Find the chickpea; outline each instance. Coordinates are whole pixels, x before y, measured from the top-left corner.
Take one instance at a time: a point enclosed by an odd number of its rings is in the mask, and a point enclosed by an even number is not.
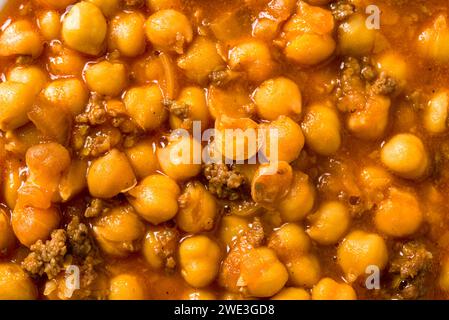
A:
[[[126,109],[129,114],[137,123],[142,129],[149,130],[153,130],[159,128],[160,126],[165,120],[167,116],[167,112],[163,104],[163,99],[161,89],[156,85],[148,85],[150,86],[135,87],[128,90],[124,96],[123,101],[125,105]]]
[[[187,184],[182,194],[178,200],[180,209],[178,214],[176,217],[176,221],[179,228],[184,231],[190,233],[197,233],[211,230],[214,226],[215,219],[217,214],[217,205],[214,196],[199,182],[195,181]]]
[[[278,78],[270,79],[262,83],[254,92],[253,97],[255,103],[258,116],[262,119],[273,121],[277,119],[280,116],[288,116],[297,119],[301,112],[302,108],[302,97],[299,89],[295,82],[287,78],[280,77]]]
[[[136,276],[131,274],[120,274],[112,278],[110,282],[110,287],[109,300],[145,300],[145,292],[142,281]]]
[[[271,300],[310,300],[311,298],[309,293],[305,290],[301,288],[290,287],[282,289],[279,293],[272,297]]]
[[[184,121],[187,120],[187,122],[194,121],[199,121],[201,125],[201,129],[204,130],[208,128],[211,121],[211,118],[206,100],[205,93],[203,89],[199,87],[187,87],[182,89],[176,102],[177,103],[182,106],[186,106],[188,109],[187,114],[188,112],[187,118],[183,119],[172,113],[170,113],[169,123],[172,129],[185,128]],[[187,128],[190,128],[190,125],[187,125]]]
[[[383,167],[377,166],[365,166],[361,171],[360,176],[360,180],[363,186],[364,186],[369,190],[381,190],[387,188],[391,184],[392,180],[391,176]]]
[[[176,9],[181,7],[181,1],[179,0],[146,0],[146,4],[149,9],[153,11],[157,11],[167,9]]]
[[[315,241],[322,245],[329,245],[337,243],[339,240],[345,233],[348,229],[351,219],[348,208],[340,202],[336,201],[329,201],[322,204],[317,211],[309,217],[311,224],[306,233]]]
[[[125,88],[127,84],[127,73],[124,64],[116,62],[110,62],[106,60],[95,64],[88,65],[86,69],[84,74],[87,85],[90,90],[98,93],[102,95],[113,97],[119,95]]]
[[[38,26],[42,35],[45,40],[49,41],[58,38],[61,30],[61,25],[60,16],[58,12],[53,10],[44,11],[38,15],[38,21],[37,19]]]
[[[187,291],[186,291],[181,298],[183,300],[216,300],[216,296],[211,292],[207,290],[197,289],[192,289]]]
[[[142,180],[137,186],[128,192],[128,199],[131,204],[139,215],[150,223],[157,224],[170,220],[175,216],[178,210],[178,205],[177,200],[180,194],[180,189],[174,180],[166,176],[155,174],[156,175],[151,175]]]
[[[297,225],[293,223],[286,223],[280,227],[280,228],[273,232],[269,239],[268,243],[268,247],[274,250],[281,261],[287,262],[298,256],[302,255],[308,252],[311,246],[310,239],[302,228]]]
[[[446,258],[444,258],[441,264],[441,267],[439,276],[438,280],[438,284],[441,289],[446,292],[449,291],[449,260],[446,256]]]
[[[43,142],[48,140],[48,137],[44,137],[42,133],[32,122],[28,122],[27,124],[11,131],[7,131],[5,134],[6,142],[5,149],[10,152],[16,155],[24,155],[29,148],[34,145],[39,144]]]
[[[356,294],[354,290],[350,285],[343,283],[338,283],[330,278],[324,278],[312,289],[312,299],[315,300],[356,300],[357,298]]]
[[[381,271],[385,267],[388,261],[388,251],[384,239],[376,234],[368,233],[359,230],[355,230],[348,235],[346,237],[339,246],[337,250],[337,260],[345,275],[346,280],[351,282],[355,281],[358,277],[366,274],[366,268],[372,265],[377,266]]]
[[[396,82],[399,90],[403,90],[407,82],[409,74],[409,68],[403,56],[396,52],[387,52],[376,58],[375,63],[376,68],[379,73],[383,73],[390,77],[392,77]]]
[[[289,191],[293,178],[292,168],[286,161],[281,161],[277,163],[263,164],[259,166],[251,183],[251,196],[256,203],[269,208],[273,206],[286,196]]]
[[[88,165],[87,161],[77,159],[73,159],[68,170],[62,175],[59,185],[59,196],[63,202],[65,202],[71,199],[85,189],[87,185],[86,176]]]
[[[329,35],[322,35],[305,33],[294,38],[292,41],[288,42],[285,48],[285,54],[287,58],[299,64],[307,66],[315,65],[328,59],[333,53],[336,47],[335,40]]]
[[[217,276],[221,259],[221,254],[219,246],[213,241],[206,236],[202,235],[196,235],[198,236],[193,236],[186,239],[182,242],[179,248],[179,258],[181,269],[181,274],[186,282],[190,285],[197,288],[204,287],[210,284],[215,278]]]
[[[165,268],[174,268],[176,264],[175,259],[175,252],[176,254],[179,238],[179,231],[175,228],[170,228],[163,226],[158,226],[156,227],[150,227],[145,236],[143,241],[142,252],[146,261],[153,269],[158,270]]]
[[[241,234],[248,230],[249,230],[249,222],[246,218],[233,215],[227,215],[222,217],[219,228],[218,232],[219,238],[226,246],[231,247],[233,243],[237,238]]]
[[[60,76],[81,76],[83,70],[86,62],[86,59],[78,52],[65,47],[58,43],[50,42],[49,47],[50,51],[48,55],[48,61],[47,66],[50,72],[55,75]]]
[[[38,94],[43,88],[48,80],[46,73],[39,67],[35,66],[26,66],[24,67],[20,66],[15,68],[8,72],[7,78],[9,81],[22,83],[28,85],[29,89],[34,90],[35,94]]]
[[[256,297],[269,297],[274,295],[280,291],[284,286],[288,279],[288,274],[286,268],[278,259],[274,251],[266,247],[259,247],[250,250],[242,257],[241,268],[241,281],[246,288],[248,295]]]
[[[111,198],[122,192],[125,192],[136,185],[136,178],[132,168],[125,154],[113,148],[108,154],[94,160],[90,166],[87,175],[87,183],[90,194],[95,197],[104,198]]]
[[[120,8],[121,4],[121,0],[86,0],[89,2],[97,6],[102,12],[104,16],[108,18],[113,16]]]
[[[315,196],[315,190],[309,179],[309,176],[299,171],[295,171],[293,174],[293,180],[288,193],[278,204],[277,208],[280,213],[282,221],[287,222],[294,222],[302,220],[313,208]]]
[[[436,17],[432,23],[432,25],[423,30],[423,31],[418,37],[418,49],[421,54],[427,58],[434,60],[439,63],[447,63],[449,60],[449,47],[447,44],[449,40],[449,29],[447,19],[445,15],[440,14]]]
[[[252,110],[248,106],[252,107],[252,103],[247,90],[240,85],[235,84],[226,88],[222,88],[212,85],[207,89],[207,102],[210,113],[213,119],[217,119],[224,116],[235,118],[249,118],[252,114]]]
[[[4,165],[5,171],[2,179],[3,183],[3,198],[6,204],[10,209],[14,209],[17,199],[18,194],[18,190],[23,182],[24,182],[24,178],[21,174],[23,168],[21,162],[15,158],[11,158],[6,160]]]
[[[0,212],[0,256],[2,256],[8,253],[9,253],[10,249],[15,245],[15,237],[11,226],[9,217],[8,216],[5,211],[1,209]]]
[[[333,154],[340,148],[341,142],[341,138],[340,134],[341,130],[341,125],[336,110],[331,106],[324,104],[317,104],[310,106],[305,116],[301,126],[304,134],[306,144],[314,151],[321,155],[327,156]]]
[[[11,81],[6,81],[1,83],[0,84],[0,128],[2,131],[13,130],[25,124],[29,121],[27,114],[31,109],[35,98],[35,94],[34,90],[30,89],[30,85]]]
[[[217,44],[205,37],[197,37],[194,41],[185,54],[178,58],[177,63],[178,67],[181,68],[189,79],[198,83],[204,83],[209,80],[209,78],[212,72],[224,69],[225,65],[223,58],[220,55],[217,50]]]
[[[229,55],[228,64],[232,70],[241,71],[245,72],[249,80],[255,82],[260,82],[268,78],[272,74],[274,67],[274,62],[271,55],[269,47],[264,42],[257,40],[248,40],[237,45],[230,50]]]
[[[184,50],[184,46],[192,41],[193,35],[193,30],[187,17],[179,11],[171,9],[166,9],[158,11],[150,16],[145,23],[145,32],[148,39],[156,48],[170,50],[182,55]]]
[[[416,196],[412,193],[394,188],[391,188],[387,198],[380,202],[376,211],[374,221],[378,230],[392,237],[403,237],[408,236],[416,232],[422,224],[424,217]]]
[[[427,105],[424,107],[423,122],[424,127],[430,134],[439,134],[444,133],[447,129],[448,112],[449,104],[449,91],[444,90],[434,95]]]
[[[125,152],[132,167],[138,179],[142,179],[154,173],[158,170],[159,166],[155,151],[155,146],[152,141],[148,140],[142,140],[132,147],[125,149]]]
[[[107,23],[100,9],[92,3],[83,1],[72,6],[64,18],[62,28],[62,38],[65,44],[69,47],[80,52],[90,55],[99,55],[103,49],[103,44],[106,36],[107,28]]]
[[[7,26],[0,36],[0,56],[5,57],[20,55],[28,55],[34,58],[39,56],[42,52],[43,48],[43,44],[40,36],[33,25],[27,20],[18,20]]]
[[[37,289],[30,278],[26,273],[19,265],[12,263],[0,263],[0,300],[33,300],[37,299],[38,295]]]
[[[289,275],[289,282],[295,286],[301,286],[310,288],[314,286],[320,279],[321,275],[321,267],[318,259],[315,255],[311,254],[306,254],[301,256],[294,258],[286,264]]]
[[[376,30],[367,28],[366,23],[366,17],[361,14],[354,14],[347,20],[341,24],[338,29],[338,41],[341,53],[344,55],[353,56],[360,56],[369,55],[373,51],[377,32]]]
[[[51,82],[43,89],[42,93],[46,100],[53,105],[65,110],[69,111],[74,116],[84,111],[88,101],[88,92],[81,81],[76,78],[69,78],[65,79],[61,79],[55,80]]]
[[[144,52],[145,48],[145,37],[144,28],[145,18],[140,12],[121,12],[114,16],[110,22],[108,41],[108,46],[110,51],[117,49],[121,54],[127,57],[134,57]]]
[[[60,1],[58,0],[36,0],[38,3],[44,7],[54,9],[62,10],[76,2],[76,0],[64,0]]]
[[[384,144],[381,151],[381,160],[383,165],[396,174],[404,178],[411,179],[418,179],[425,175],[429,168],[429,163],[430,161],[426,150],[420,138],[412,134],[405,133],[403,134],[397,134]]]
[[[138,250],[140,242],[144,235],[145,227],[137,215],[132,207],[128,205],[128,206],[115,207],[99,217],[93,222],[92,229],[95,237],[98,243],[104,252],[110,255],[120,257],[125,257],[130,253]]]

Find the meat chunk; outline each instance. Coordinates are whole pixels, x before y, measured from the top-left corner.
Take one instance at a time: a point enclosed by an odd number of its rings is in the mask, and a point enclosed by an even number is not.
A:
[[[335,20],[337,21],[341,21],[345,20],[356,11],[354,5],[345,0],[339,0],[339,1],[332,3],[330,7]]]
[[[241,196],[241,189],[247,182],[244,176],[232,166],[224,164],[216,164],[212,163],[210,164],[206,164],[203,169],[203,174],[206,179],[208,183],[208,188],[211,193],[221,199],[238,200]]]

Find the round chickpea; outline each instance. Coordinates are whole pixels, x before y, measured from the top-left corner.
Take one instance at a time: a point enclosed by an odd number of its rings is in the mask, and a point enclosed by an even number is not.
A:
[[[36,66],[20,66],[14,68],[10,70],[7,76],[7,80],[14,82],[24,83],[28,85],[30,90],[34,90],[35,94],[38,94],[43,88],[47,82],[48,78],[46,74],[40,67]]]
[[[30,89],[30,85],[11,81],[6,81],[1,83],[0,84],[0,129],[3,131],[13,130],[25,124],[29,121],[27,114],[30,111],[34,101],[35,95],[35,90]]]
[[[432,25],[423,30],[423,31],[418,37],[418,49],[421,54],[425,57],[433,60],[439,63],[447,63],[449,60],[449,47],[446,45],[449,40],[449,28],[447,19],[446,15],[440,14],[433,20]]]
[[[392,181],[392,177],[383,167],[379,166],[366,166],[361,170],[360,175],[360,180],[363,186],[369,190],[382,190],[386,188],[390,185]]]
[[[42,53],[43,45],[41,37],[29,20],[18,20],[8,25],[4,31],[0,34],[0,56],[5,57],[19,55],[28,55],[34,57],[38,57]]]
[[[310,33],[305,33],[305,34],[297,36],[287,43],[285,50],[285,54],[287,58],[301,65],[309,66],[317,64],[324,61],[330,57],[335,50],[336,46],[335,40],[329,34],[322,35]]]
[[[449,90],[444,90],[434,95],[424,109],[423,120],[423,124],[425,128],[429,133],[434,134],[439,134],[444,133],[447,129],[447,122],[449,114]]]
[[[90,90],[106,96],[113,97],[119,95],[125,89],[128,79],[126,69],[124,64],[117,62],[110,62],[105,60],[95,64],[91,64],[86,67],[84,74],[87,86]]]
[[[408,66],[403,56],[396,52],[389,51],[384,53],[375,59],[375,67],[379,73],[383,73],[392,78],[396,81],[398,89],[403,90],[407,82],[410,71]]]
[[[179,240],[179,231],[175,228],[171,228],[164,226],[150,226],[144,238],[142,248],[142,253],[147,263],[155,270],[160,270],[164,268],[168,268],[172,269],[176,266],[175,255],[176,254]]]
[[[142,180],[139,184],[128,192],[128,199],[131,204],[139,215],[150,223],[157,224],[170,220],[175,216],[178,210],[178,205],[177,200],[180,194],[180,188],[174,180],[166,176],[155,174],[156,175],[151,175]]]
[[[87,61],[87,59],[80,53],[76,51],[63,46],[63,45],[58,42],[50,42],[49,49],[47,67],[50,73],[54,75],[61,76],[81,76],[83,70]]]
[[[352,232],[342,241],[337,250],[337,260],[345,275],[347,281],[351,282],[355,281],[358,277],[366,274],[366,268],[372,265],[378,267],[381,271],[385,267],[388,261],[388,251],[384,239],[378,235],[364,232],[364,231],[357,230]]]
[[[13,231],[11,226],[9,217],[8,216],[4,210],[0,209],[0,256],[2,256],[8,253],[15,243],[15,239]]]
[[[310,300],[311,298],[310,293],[305,290],[301,288],[291,287],[287,287],[283,289],[277,294],[270,299],[275,300]]]
[[[44,39],[48,41],[53,40],[58,38],[61,30],[61,25],[60,16],[58,12],[53,10],[42,11],[38,16],[38,26],[42,35]]]
[[[124,150],[133,169],[138,179],[142,179],[156,172],[159,167],[158,160],[156,156],[156,148],[154,144],[151,140],[142,140],[132,147],[128,148]]]
[[[181,274],[186,282],[190,285],[198,288],[206,286],[210,284],[214,280],[218,273],[221,256],[220,248],[214,241],[203,235],[199,235],[197,236],[193,236],[186,239],[182,242],[179,248],[179,259],[181,267]]]
[[[425,175],[429,168],[429,163],[430,161],[426,150],[420,138],[412,134],[403,133],[405,134],[397,134],[384,144],[381,151],[381,161],[387,168],[403,178],[414,179],[418,179]]]
[[[338,283],[330,278],[324,278],[312,289],[312,299],[315,300],[356,300],[357,298],[356,294],[354,290],[350,285],[343,283]]]
[[[233,243],[241,233],[246,232],[249,228],[249,223],[248,219],[234,215],[227,215],[222,217],[219,227],[218,231],[219,239],[227,246],[231,247]]]
[[[84,111],[88,101],[88,92],[81,80],[74,78],[68,78],[62,79],[55,80],[51,82],[43,89],[42,93],[45,99],[51,104],[60,108],[68,111],[74,116]]]
[[[18,190],[26,178],[21,175],[23,167],[24,169],[22,162],[14,158],[6,159],[4,166],[5,170],[2,178],[3,186],[3,190],[2,195],[4,200],[6,204],[11,210],[15,207],[18,195]]]
[[[145,294],[143,284],[141,280],[137,276],[129,274],[122,274],[115,276],[111,279],[110,284],[109,300],[141,300],[145,299]]]
[[[121,54],[127,57],[134,57],[142,53],[145,49],[145,37],[144,28],[145,18],[140,12],[121,12],[114,16],[110,22],[108,40],[108,46],[110,51],[117,49]]]
[[[341,52],[345,55],[354,56],[361,56],[370,54],[373,50],[376,37],[376,29],[369,29],[366,25],[366,17],[361,14],[354,14],[346,21],[341,24],[338,29],[338,41]]]
[[[146,5],[149,9],[153,11],[157,11],[167,9],[177,9],[181,7],[181,1],[179,0],[146,0]]]
[[[280,228],[273,232],[269,239],[268,243],[268,247],[274,250],[281,261],[286,262],[290,261],[296,257],[300,256],[308,252],[311,246],[310,239],[302,228],[296,224],[292,223],[286,223],[280,227]]]
[[[309,288],[313,287],[320,279],[321,275],[321,267],[318,259],[315,255],[311,254],[307,254],[300,256],[296,257],[291,260],[286,264],[289,276],[289,282],[295,286],[301,286]]]
[[[102,12],[104,16],[108,18],[112,16],[119,10],[121,5],[121,1],[119,0],[86,0],[89,2],[97,6]]]
[[[11,263],[0,263],[0,300],[32,300],[37,299],[38,294],[37,289],[30,278],[26,273],[19,265]]]

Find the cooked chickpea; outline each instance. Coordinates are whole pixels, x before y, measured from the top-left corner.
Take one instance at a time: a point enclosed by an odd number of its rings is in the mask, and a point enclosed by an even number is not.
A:
[[[40,67],[36,66],[20,66],[16,67],[9,71],[7,77],[8,81],[17,82],[29,85],[29,89],[33,90],[36,94],[40,92],[45,85],[48,80],[48,78],[44,71]]]
[[[49,8],[55,9],[59,9],[61,10],[66,8],[66,7],[71,5],[77,1],[75,0],[35,0],[44,7]]]
[[[334,280],[330,278],[324,278],[312,289],[312,299],[315,300],[356,300],[357,298],[356,294],[354,290],[350,285],[343,283],[338,283]]]
[[[366,27],[366,17],[361,14],[354,14],[346,21],[341,24],[338,29],[338,41],[341,53],[345,55],[354,56],[361,56],[370,54],[374,48],[376,37],[376,30]]]
[[[179,231],[175,228],[169,228],[165,226],[159,226],[155,227],[151,226],[148,230],[143,241],[142,252],[146,261],[153,269],[158,270],[165,268],[174,268],[176,264],[175,258],[175,254],[177,250],[179,238]]]
[[[32,300],[37,299],[38,295],[37,289],[33,283],[31,279],[26,273],[19,265],[12,263],[0,263],[0,300]]]
[[[142,140],[132,147],[125,149],[125,152],[134,171],[138,179],[142,179],[154,173],[158,170],[159,166],[155,151],[155,147],[152,141],[148,140]]]
[[[292,223],[286,223],[280,227],[280,228],[273,232],[269,239],[268,243],[268,247],[274,250],[281,261],[286,262],[291,260],[308,252],[311,246],[310,239],[302,228],[296,224]]]
[[[59,196],[63,202],[65,202],[71,199],[85,189],[87,185],[86,175],[88,167],[88,164],[86,160],[73,159],[68,170],[62,175],[59,185]]]
[[[185,54],[178,58],[177,64],[184,72],[189,79],[198,83],[203,83],[207,81],[212,73],[212,72],[224,69],[225,65],[223,58],[219,54],[217,50],[217,44],[205,37],[198,37],[193,42]]]
[[[108,18],[115,14],[120,8],[121,4],[121,0],[86,0],[89,2],[97,6],[102,12],[104,16]]]
[[[215,295],[211,292],[207,290],[197,289],[193,289],[186,291],[181,298],[183,300],[215,300],[217,299]]]
[[[403,237],[408,236],[416,232],[422,224],[424,217],[416,196],[412,193],[395,188],[391,188],[387,198],[380,202],[376,211],[374,221],[378,230],[392,237]]]
[[[241,274],[240,272],[241,281],[247,291],[248,295],[256,297],[269,297],[274,295],[282,289],[287,281],[288,275],[286,268],[278,259],[274,251],[266,247],[259,247],[250,250],[243,256],[241,264]]]
[[[51,74],[59,76],[81,76],[83,70],[86,62],[86,58],[76,51],[63,46],[59,43],[52,42],[49,44],[49,48],[48,61],[47,66]]]
[[[233,215],[227,215],[222,217],[219,228],[218,232],[219,238],[226,246],[231,247],[233,243],[241,233],[246,232],[249,228],[249,222],[246,218]]]
[[[282,289],[278,294],[277,294],[270,299],[275,300],[310,300],[311,298],[310,294],[305,290],[301,288],[290,287]]]
[[[51,82],[44,88],[42,93],[46,100],[53,105],[66,110],[70,112],[74,116],[84,111],[88,101],[88,92],[81,81],[76,78],[69,78],[65,79],[61,79],[55,80]]]
[[[343,237],[349,226],[351,220],[348,208],[342,203],[338,201],[329,201],[322,204],[317,211],[310,216],[309,217],[311,225],[307,230],[307,234],[315,241],[322,245],[329,245],[337,243],[341,237]]]
[[[56,11],[52,10],[48,10],[39,14],[37,22],[38,22],[38,26],[42,35],[45,40],[49,41],[58,38],[60,33],[61,27],[60,14]]]
[[[269,47],[264,42],[256,40],[248,40],[250,41],[243,42],[232,48],[229,53],[228,64],[232,70],[241,71],[245,72],[249,80],[255,82],[260,82],[266,79],[272,74],[274,66],[274,62],[271,55]]]
[[[253,95],[253,98],[256,105],[256,109],[258,116],[262,119],[273,121],[277,119],[280,116],[288,116],[297,119],[301,112],[302,108],[302,97],[299,89],[295,82],[287,78],[280,77],[278,78],[270,79],[262,83],[255,91]]]
[[[91,64],[86,67],[84,75],[87,85],[90,90],[98,93],[104,95],[112,97],[119,95],[125,88],[127,84],[127,74],[125,66],[123,63],[115,62],[110,62],[106,60],[95,64]]]
[[[217,213],[217,205],[214,196],[200,183],[195,181],[187,184],[182,194],[178,200],[180,209],[176,217],[176,221],[179,228],[185,232],[194,233],[211,230],[214,226],[215,220]]]
[[[447,129],[447,124],[449,108],[449,91],[444,90],[434,95],[427,105],[424,107],[423,122],[424,127],[429,133],[434,134],[439,134],[444,133]]]
[[[378,235],[358,230],[354,230],[348,235],[339,246],[337,250],[337,260],[345,275],[347,281],[352,282],[356,280],[359,276],[366,275],[366,268],[372,265],[378,267],[381,271],[385,267],[388,261],[388,251],[384,239]]]
[[[179,248],[179,258],[181,269],[181,274],[186,282],[191,286],[199,288],[209,285],[217,276],[221,259],[221,252],[219,246],[213,241],[206,236],[202,235],[193,236],[186,239],[182,242]]]
[[[3,190],[2,195],[5,202],[10,209],[14,209],[17,199],[18,194],[18,190],[23,182],[24,182],[24,178],[21,174],[23,168],[22,163],[18,160],[13,158],[5,161],[4,167],[5,169],[4,174],[2,178],[3,184]]]
[[[295,171],[293,174],[293,180],[291,184],[290,189],[286,196],[278,204],[277,208],[280,213],[282,221],[287,222],[294,222],[302,220],[313,208],[315,196],[315,190],[309,179],[309,176],[299,171]]]
[[[128,90],[124,96],[123,101],[127,111],[131,117],[135,120],[140,127],[146,130],[153,130],[158,128],[165,120],[167,116],[167,112],[163,104],[163,98],[162,93],[158,85],[148,85],[150,86],[135,87]]]
[[[8,216],[5,211],[1,209],[0,212],[0,256],[2,256],[10,252],[8,251],[13,247],[15,243],[15,239],[11,224],[10,225],[10,220]]]
[[[449,40],[449,29],[446,15],[441,14],[436,17],[432,23],[432,25],[425,29],[418,37],[418,49],[422,55],[439,63],[447,63],[449,60],[449,47],[447,44]]]
[[[0,129],[4,131],[15,129],[25,124],[29,121],[26,113],[30,111],[34,101],[35,95],[35,91],[29,87],[31,85],[10,81],[6,81],[1,83],[0,84]]]
[[[130,274],[122,274],[115,276],[111,279],[110,284],[109,300],[141,300],[145,299],[145,294],[143,284],[141,280],[137,276]]]
[[[296,286],[301,286],[310,288],[314,285],[320,280],[321,274],[321,268],[320,263],[318,259],[315,255],[311,254],[307,254],[294,258],[286,264],[289,275],[289,282]]]
[[[376,68],[379,73],[383,73],[395,80],[399,90],[403,89],[407,83],[407,81],[409,74],[409,67],[406,62],[403,56],[396,52],[387,52],[376,58],[375,63]]]
[[[144,16],[138,12],[121,12],[114,16],[110,22],[108,40],[108,46],[111,51],[116,49],[123,55],[127,57],[134,57],[142,53],[145,49],[145,35],[143,25],[144,27],[145,20]]]
[[[329,35],[322,35],[305,33],[296,37],[292,40],[288,42],[285,48],[285,54],[287,58],[299,64],[308,66],[315,65],[329,58],[335,50],[336,46],[335,40]]]
[[[20,20],[14,22],[7,26],[0,36],[0,56],[5,57],[19,55],[28,55],[34,57],[38,57],[41,53],[43,49],[43,44],[40,35],[32,24],[27,20]]]
[[[179,0],[146,0],[146,3],[147,7],[153,11],[157,11],[167,9],[176,9],[181,7],[181,1]]]
[[[317,104],[310,106],[301,125],[304,134],[306,144],[314,151],[321,155],[330,155],[336,152],[340,148],[341,142],[341,125],[336,111],[332,106],[325,104]]]
[[[62,28],[62,38],[65,44],[71,48],[80,52],[90,55],[98,55],[103,50],[107,29],[107,25],[106,20],[101,11],[97,6],[89,2],[82,1],[72,6],[64,18]]]
[[[136,178],[132,168],[125,154],[115,149],[113,149],[107,154],[93,161],[90,166],[87,175],[87,183],[90,194],[95,197],[104,198],[111,198],[122,192],[126,192],[136,184]]]
[[[148,39],[156,48],[172,50],[179,54],[182,54],[184,50],[184,46],[192,41],[193,35],[192,27],[187,17],[179,11],[171,9],[166,9],[158,11],[150,16],[145,23],[145,32]]]
[[[384,144],[381,151],[381,161],[387,168],[396,174],[404,178],[411,179],[416,179],[420,178],[426,174],[429,168],[429,163],[430,161],[426,150],[420,138],[412,134],[405,133],[403,134],[397,134]]]
[[[189,124],[190,121],[199,121],[203,130],[209,127],[210,121],[211,123],[211,118],[206,100],[205,93],[203,89],[199,87],[186,87],[181,91],[177,100],[176,101],[179,105],[187,107],[187,118],[183,119],[171,113],[169,119],[170,125],[172,129],[185,128],[184,122],[186,119]],[[188,123],[187,128],[191,128]]]
[[[363,186],[370,190],[381,190],[388,187],[392,181],[392,177],[383,167],[377,166],[365,166],[361,171],[360,176],[360,180]]]
[[[140,216],[151,223],[158,224],[172,219],[176,214],[178,210],[178,205],[177,200],[180,194],[180,188],[174,180],[166,176],[157,174],[155,175],[151,175],[142,180],[139,184],[128,192],[128,200]]]

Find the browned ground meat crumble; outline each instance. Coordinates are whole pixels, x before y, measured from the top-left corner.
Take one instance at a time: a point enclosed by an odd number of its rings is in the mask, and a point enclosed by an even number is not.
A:
[[[246,180],[244,176],[238,171],[233,166],[225,164],[216,164],[212,163],[204,165],[203,170],[203,174],[206,179],[208,183],[208,188],[210,192],[216,196],[221,199],[236,200],[241,197],[241,188],[246,184]]]

